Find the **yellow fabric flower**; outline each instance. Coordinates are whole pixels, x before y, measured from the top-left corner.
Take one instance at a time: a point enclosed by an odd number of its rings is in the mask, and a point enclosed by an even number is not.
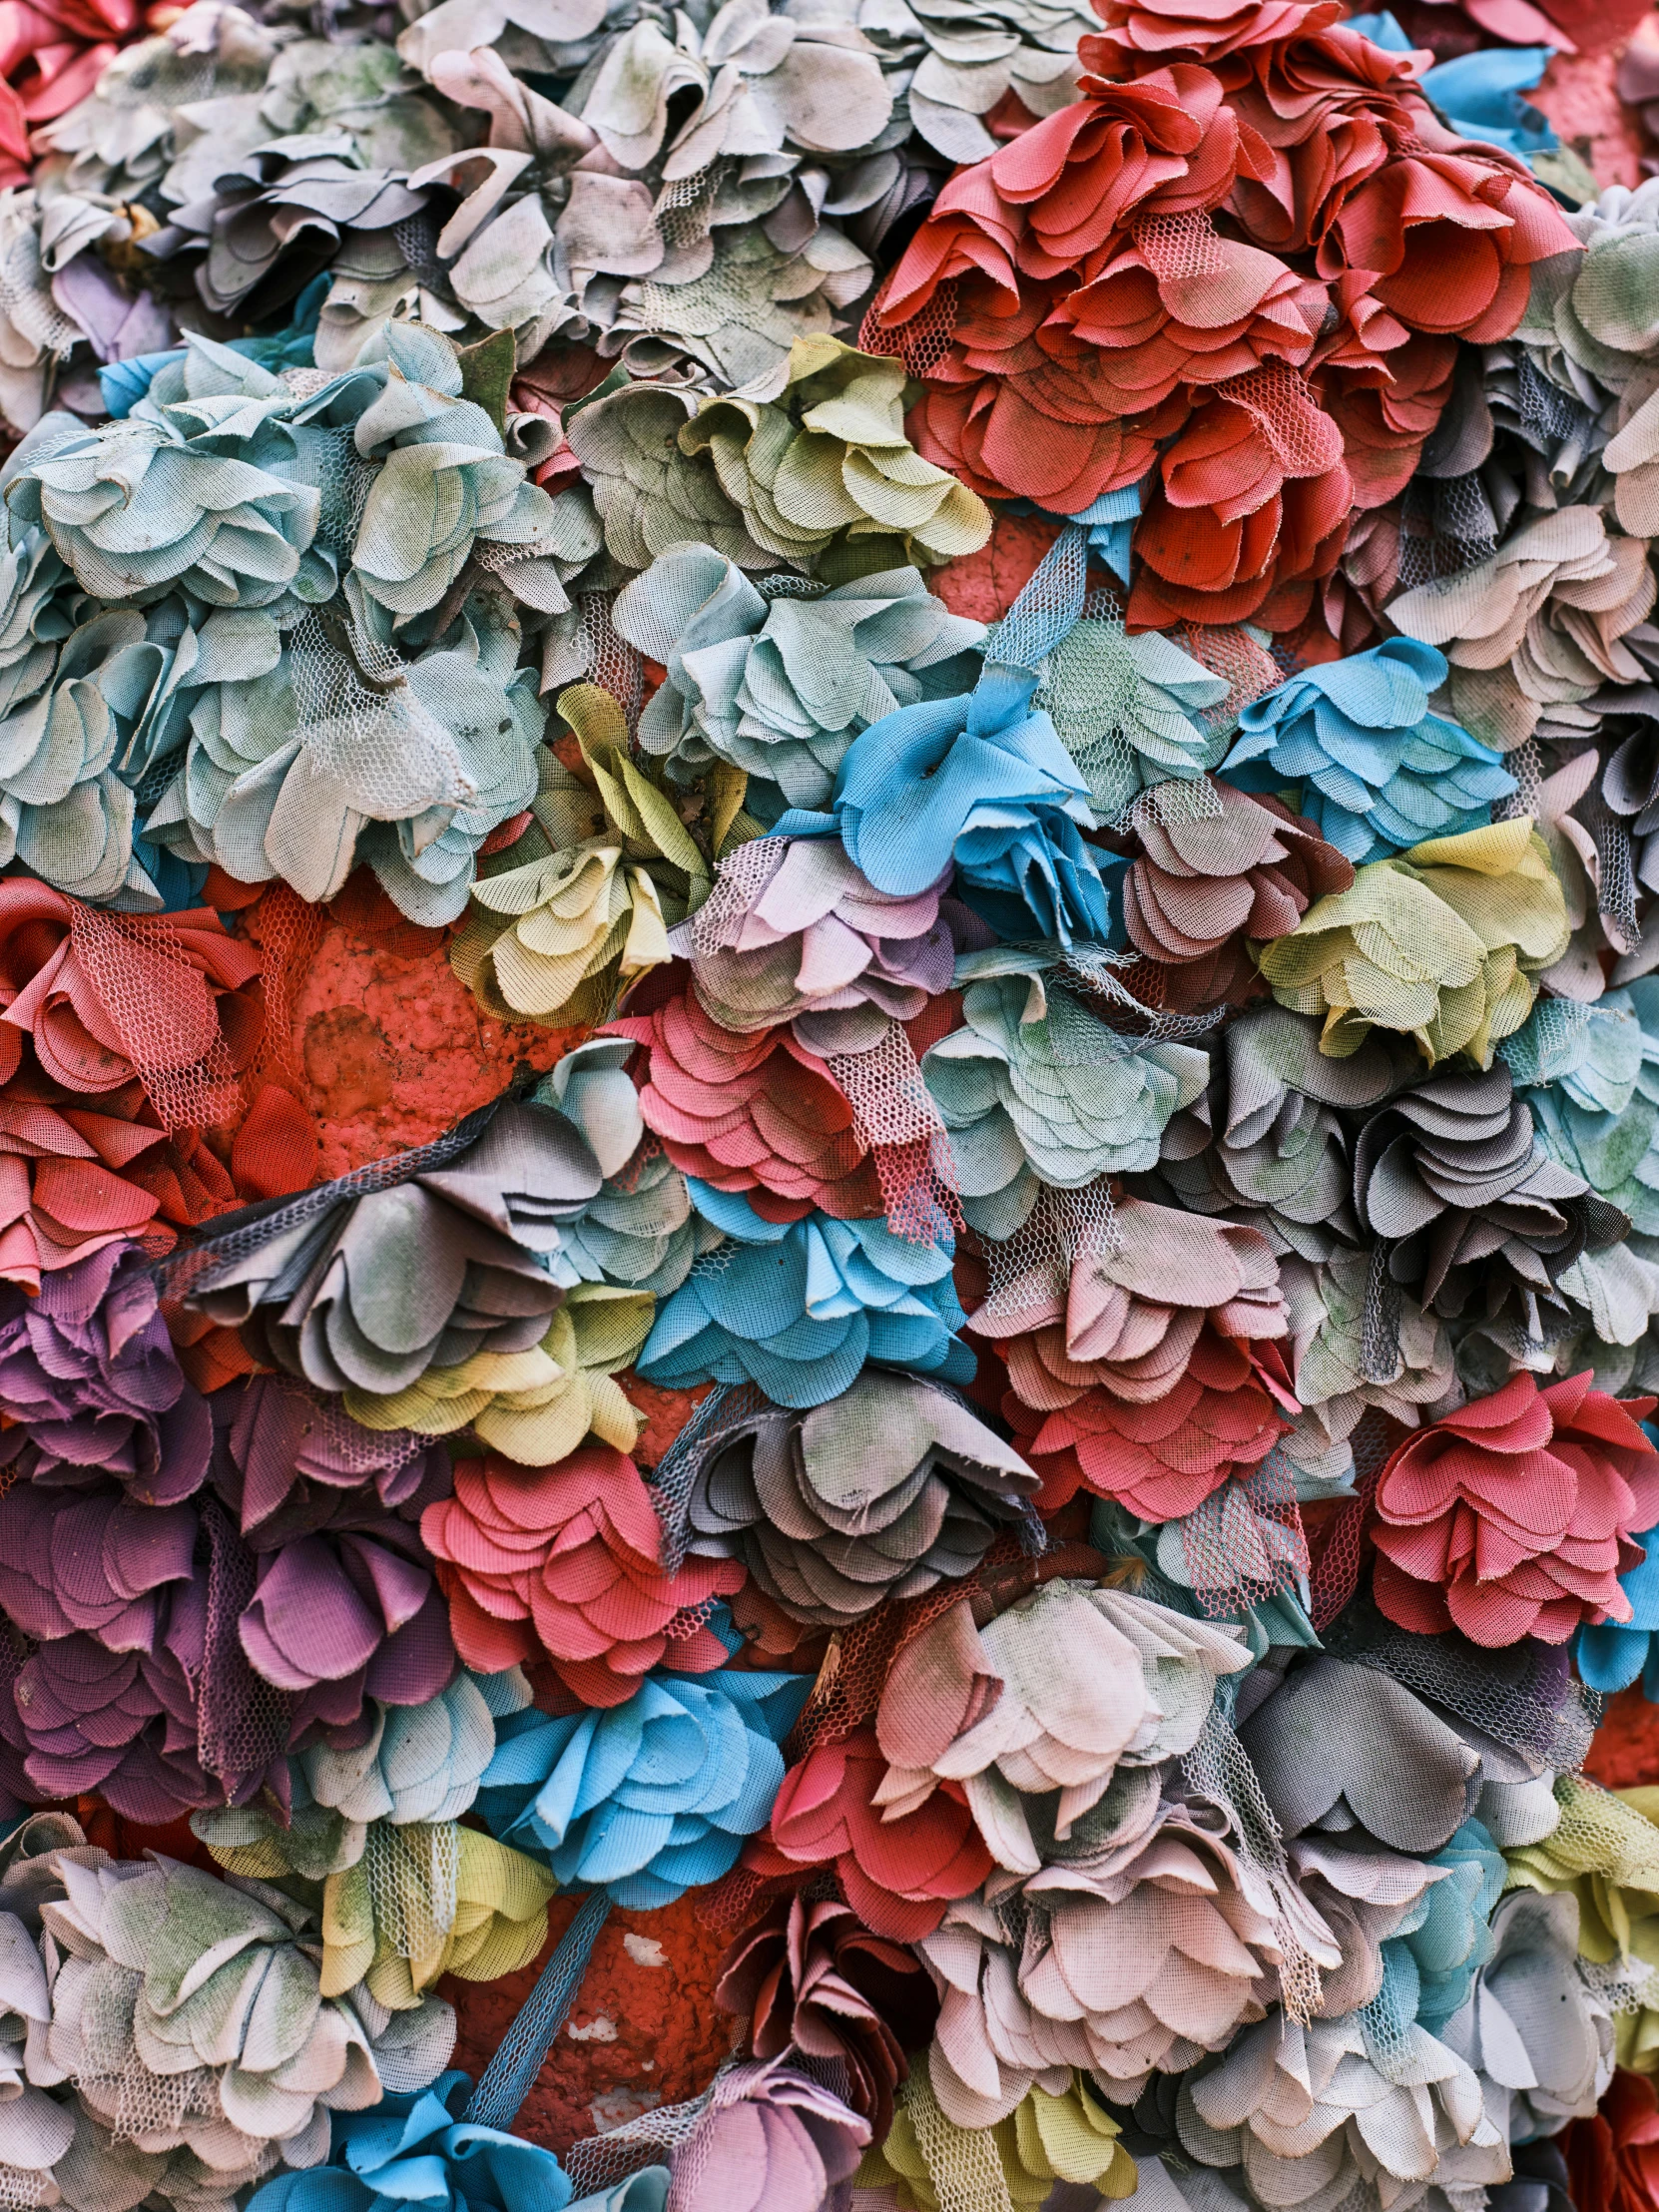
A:
[[[682,452],[710,456],[723,490],[742,512],[751,536],[768,551],[795,562],[812,561],[841,532],[849,539],[886,536],[898,540],[890,566],[937,562],[975,551],[989,538],[992,517],[979,496],[913,450],[903,425],[906,374],[896,360],[868,355],[825,334],[795,340],[781,399],[770,403],[735,396],[709,397],[678,433]]]
[[[1431,1065],[1461,1052],[1489,1067],[1495,1043],[1522,1025],[1536,996],[1535,977],[1565,953],[1570,932],[1562,888],[1528,817],[1423,843],[1359,869],[1351,889],[1317,900],[1293,933],[1267,946],[1260,967],[1282,1005],[1324,1018],[1321,1049],[1334,1058],[1353,1054],[1374,1026],[1410,1032]]]
[[[1120,2129],[1074,2074],[1071,2088],[1057,2097],[1033,2086],[1008,2118],[987,2129],[963,2129],[946,2117],[933,2096],[925,2056],[913,2061],[909,2079],[900,2090],[886,2143],[868,2150],[855,2177],[855,2188],[893,2187],[901,2212],[940,2212],[943,2204],[959,2204],[978,2178],[987,2203],[997,2199],[996,2170],[1015,2208],[1041,2207],[1057,2180],[1089,2185],[1109,2199],[1130,2198],[1139,2183],[1134,2161],[1118,2139]]]
[[[1561,1817],[1555,1832],[1541,1842],[1507,1852],[1508,1889],[1527,1887],[1546,1894],[1570,1892],[1579,1904],[1579,1953],[1596,1964],[1659,1968],[1659,1786],[1608,1792],[1574,1774],[1561,1774],[1553,1786]],[[1645,2074],[1659,2074],[1659,2008],[1643,2005],[1614,2013],[1618,2064]]]
[[[558,710],[577,738],[586,776],[575,774],[543,748],[532,824],[493,869],[487,859],[471,889],[472,911],[450,947],[451,965],[487,1009],[500,1018],[573,1025],[604,1020],[621,983],[670,958],[668,929],[702,904],[712,887],[714,858],[760,829],[740,809],[748,778],[720,762],[699,801],[704,848],[670,797],[630,754],[626,723],[616,698],[598,686],[581,683],[560,694]]]
[[[523,1465],[551,1465],[575,1450],[589,1433],[627,1453],[636,1443],[643,1420],[612,1378],[632,1363],[651,1332],[656,1302],[653,1294],[584,1283],[569,1290],[540,1345],[522,1354],[479,1354],[451,1369],[430,1369],[406,1390],[383,1396],[352,1389],[345,1393],[345,1409],[359,1424],[376,1429],[406,1428],[420,1434],[443,1435],[470,1425],[483,1441]]]

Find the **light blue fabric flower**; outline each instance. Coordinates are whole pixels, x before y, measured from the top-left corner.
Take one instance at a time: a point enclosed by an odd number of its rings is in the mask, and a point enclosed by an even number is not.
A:
[[[498,1840],[547,1861],[562,1884],[606,1889],[626,1909],[670,1904],[691,1887],[717,1882],[736,1862],[744,1840],[767,1823],[786,1769],[778,1746],[796,1720],[811,1685],[807,1676],[724,1670],[704,1677],[649,1676],[623,1705],[559,1718],[531,1710],[503,1721],[475,1808]]]
[[[1359,864],[1437,836],[1459,833],[1489,823],[1491,803],[1518,788],[1494,750],[1429,710],[1429,694],[1446,680],[1447,663],[1436,649],[1409,638],[1396,638],[1357,656],[1311,668],[1241,711],[1239,737],[1219,772],[1240,789],[1261,792],[1302,785],[1301,812],[1351,860]]]
[[[1619,1577],[1620,1587],[1632,1606],[1632,1618],[1626,1623],[1585,1624],[1578,1632],[1574,1655],[1580,1677],[1590,1689],[1609,1694],[1628,1687],[1640,1677],[1644,1698],[1659,1705],[1659,1532],[1658,1528],[1637,1534],[1633,1540],[1644,1547],[1645,1557]],[[1659,1428],[1644,1422],[1645,1433],[1659,1443]]]
[[[1110,940],[1111,910],[1105,877],[1126,863],[1085,843],[1080,830],[1097,827],[1086,784],[1044,712],[1031,707],[1038,678],[1028,670],[993,664],[970,695],[903,708],[875,723],[852,743],[836,777],[832,816],[787,814],[776,827],[780,835],[839,830],[847,853],[879,891],[912,897],[937,881],[955,858],[957,892],[1006,939]]]
[[[368,2111],[330,2113],[331,2147],[326,2165],[277,2174],[251,2198],[248,2212],[664,2212],[669,2178],[666,2166],[647,2168],[612,2190],[572,2203],[572,2183],[551,2150],[511,2134],[460,2119],[473,2088],[467,2074],[451,2069],[418,2094],[386,2093]]]
[[[1420,81],[1423,91],[1460,137],[1498,146],[1521,159],[1558,150],[1560,142],[1546,115],[1518,96],[1538,85],[1556,50],[1547,46],[1531,48],[1484,47],[1427,70]],[[1389,11],[1352,16],[1346,25],[1390,52],[1410,52],[1412,42]]]
[[[741,1194],[724,1193],[689,1178],[693,1206],[730,1241],[710,1254],[662,1308],[637,1364],[641,1379],[673,1388],[705,1381],[754,1382],[776,1403],[804,1410],[847,1389],[866,1362],[924,1373],[959,1385],[972,1380],[973,1357],[952,1333],[965,1323],[951,1280],[953,1245],[946,1229],[930,1244],[895,1236],[882,1221],[834,1221],[818,1212],[790,1224],[765,1222]]]

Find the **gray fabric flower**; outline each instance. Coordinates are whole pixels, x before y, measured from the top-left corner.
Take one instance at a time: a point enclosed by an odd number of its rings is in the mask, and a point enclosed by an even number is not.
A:
[[[194,1284],[188,1301],[214,1320],[245,1328],[261,1359],[336,1393],[350,1386],[378,1396],[402,1391],[431,1369],[457,1367],[477,1353],[525,1353],[539,1345],[563,1296],[540,1260],[560,1249],[559,1224],[597,1195],[599,1168],[581,1135],[564,1115],[525,1103],[500,1106],[480,1135],[445,1164],[365,1195],[339,1185],[267,1217],[254,1250],[212,1264]]]

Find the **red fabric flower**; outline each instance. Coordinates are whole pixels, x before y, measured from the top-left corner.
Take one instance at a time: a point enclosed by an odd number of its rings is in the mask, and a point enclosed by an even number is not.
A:
[[[1185,1517],[1230,1479],[1247,1477],[1289,1429],[1296,1402],[1283,1353],[1275,1343],[1239,1344],[1205,1328],[1174,1387],[1157,1397],[1139,1403],[1096,1386],[1045,1418],[1023,1402],[1016,1389],[1003,1396],[1002,1411],[1045,1484],[1037,1504],[1047,1514],[1068,1501],[1080,1487],[1119,1501],[1149,1523]]]
[[[894,2088],[908,2077],[906,2050],[925,2047],[937,2019],[938,1997],[921,1961],[907,1945],[872,1934],[845,1905],[830,1899],[810,1904],[797,1896],[779,1900],[732,1943],[721,1962],[715,2002],[749,2021],[747,2049],[759,2059],[782,2058],[792,2047],[808,2057],[839,2062],[846,2070],[848,2105],[871,2122],[874,2139],[883,2141],[892,2120]]]
[[[426,1507],[420,1528],[450,1607],[451,1634],[465,1663],[489,1673],[546,1652],[562,1681],[586,1705],[603,1708],[624,1703],[654,1665],[699,1674],[724,1664],[729,1654],[699,1610],[743,1585],[744,1569],[736,1560],[692,1559],[673,1577],[661,1566],[661,1523],[634,1460],[607,1446],[586,1446],[551,1468],[524,1468],[495,1455],[458,1462],[453,1495]]]
[[[845,1901],[873,1933],[899,1942],[915,1942],[938,1927],[948,1902],[972,1894],[989,1875],[993,1862],[972,1820],[959,1784],[943,1782],[916,1812],[885,1823],[871,1801],[887,1765],[867,1724],[840,1741],[819,1743],[784,1779],[768,1830],[746,1847],[743,1864],[761,1876],[798,1878],[800,1869],[833,1864]]]
[[[1630,1535],[1659,1521],[1659,1454],[1636,1423],[1655,1408],[1652,1397],[1616,1401],[1582,1374],[1542,1388],[1523,1371],[1497,1391],[1407,1437],[1382,1467],[1376,1494],[1375,1600],[1389,1618],[1415,1633],[1434,1634],[1454,1626],[1478,1644],[1500,1648],[1530,1635],[1559,1645],[1588,1619],[1629,1620],[1632,1610],[1616,1578],[1644,1556]]]
[[[1325,405],[1341,430],[1358,510],[1379,509],[1401,492],[1417,466],[1425,439],[1436,425],[1450,394],[1457,349],[1452,339],[1414,334],[1404,345],[1353,371],[1331,370],[1325,382]]]
[[[1574,2203],[1587,2212],[1654,2212],[1659,2206],[1659,2100],[1652,2080],[1619,2067],[1593,2116],[1571,2120],[1560,2139],[1566,2158]]]
[[[641,1114],[677,1168],[721,1190],[748,1194],[756,1212],[771,1222],[799,1220],[816,1208],[837,1219],[874,1218],[883,1212],[877,1172],[854,1125],[853,1109],[823,1061],[803,1048],[786,1027],[742,1036],[718,1026],[689,992],[648,1015],[613,1021],[604,1033],[632,1037],[649,1053],[640,1093]]]
[[[1132,628],[1159,628],[1184,620],[1221,624],[1257,618],[1276,628],[1294,627],[1308,611],[1314,582],[1336,566],[1355,504],[1340,428],[1317,405],[1307,384],[1289,367],[1274,363],[1218,388],[1195,412],[1181,436],[1161,456],[1157,480],[1133,539],[1140,563],[1127,614]]]

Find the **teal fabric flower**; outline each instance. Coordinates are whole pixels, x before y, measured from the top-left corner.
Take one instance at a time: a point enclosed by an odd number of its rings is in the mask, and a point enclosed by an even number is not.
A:
[[[951,1280],[953,1247],[946,1228],[935,1243],[910,1242],[879,1221],[836,1221],[817,1212],[790,1224],[764,1221],[744,1197],[689,1180],[693,1205],[729,1242],[711,1253],[662,1307],[637,1364],[641,1379],[675,1388],[706,1381],[753,1382],[776,1403],[803,1409],[842,1393],[867,1362],[917,1371],[960,1385],[972,1380],[974,1359],[953,1333],[965,1322]]]
[[[1435,648],[1401,636],[1351,658],[1312,667],[1241,711],[1239,737],[1220,773],[1242,790],[1262,792],[1302,785],[1301,809],[1329,842],[1358,864],[1441,835],[1456,834],[1489,824],[1491,803],[1517,790],[1498,753],[1430,710],[1428,696],[1446,681],[1448,663]]]
[[[798,1715],[811,1685],[809,1676],[724,1669],[700,1678],[650,1676],[623,1705],[558,1717],[531,1710],[501,1723],[497,1749],[480,1787],[475,1809],[499,1841],[546,1860],[561,1883],[606,1888],[619,1906],[644,1909],[671,1903],[689,1888],[717,1881],[735,1865],[744,1839],[766,1826],[785,1773],[779,1745]]]

